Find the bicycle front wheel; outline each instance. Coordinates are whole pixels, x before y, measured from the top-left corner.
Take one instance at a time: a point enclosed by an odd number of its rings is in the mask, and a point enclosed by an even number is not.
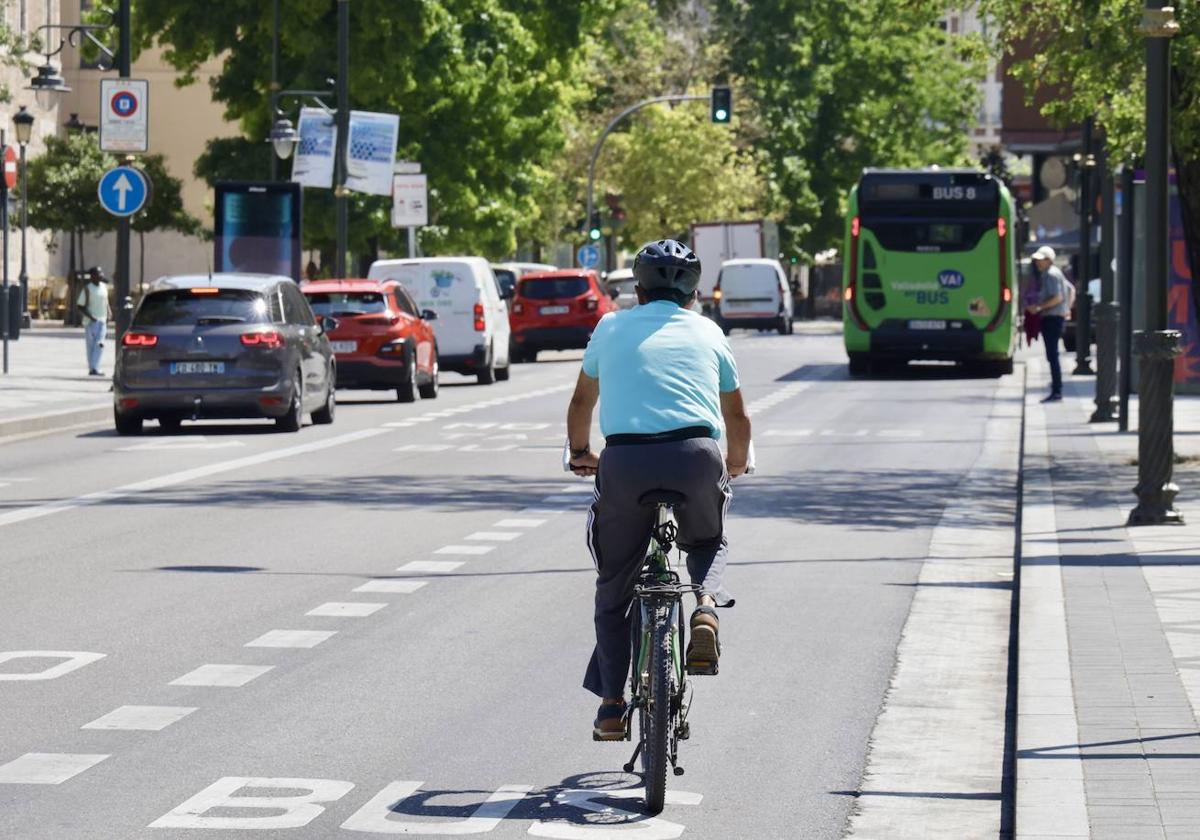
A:
[[[652,815],[661,812],[665,800],[667,769],[672,736],[671,727],[674,681],[674,662],[669,608],[660,606],[655,612],[650,642],[649,693],[642,714],[642,734],[644,746],[642,755],[646,811]]]

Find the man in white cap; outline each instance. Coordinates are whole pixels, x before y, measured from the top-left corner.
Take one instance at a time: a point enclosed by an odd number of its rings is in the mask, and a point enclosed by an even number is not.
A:
[[[1027,312],[1041,316],[1041,332],[1045,342],[1045,350],[1051,373],[1051,393],[1041,402],[1053,402],[1062,400],[1062,378],[1059,354],[1059,343],[1062,337],[1066,317],[1069,311],[1069,300],[1068,281],[1060,270],[1054,265],[1055,253],[1050,246],[1040,246],[1032,256],[1032,260],[1041,276],[1040,292],[1038,302],[1027,307]]]

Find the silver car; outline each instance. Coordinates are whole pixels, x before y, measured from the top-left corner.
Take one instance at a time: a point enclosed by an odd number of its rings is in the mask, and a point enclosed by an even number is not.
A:
[[[139,434],[145,419],[156,418],[163,429],[177,429],[184,419],[272,417],[280,431],[299,431],[304,413],[311,412],[314,424],[333,423],[335,407],[335,361],[326,332],[337,324],[331,319],[317,319],[296,284],[288,277],[268,275],[223,273],[208,275],[166,277],[154,283],[142,299],[118,348],[114,377],[114,421],[119,435]]]

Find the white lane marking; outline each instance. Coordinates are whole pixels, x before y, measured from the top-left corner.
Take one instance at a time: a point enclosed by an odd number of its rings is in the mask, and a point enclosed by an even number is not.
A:
[[[508,452],[517,449],[516,444],[503,444],[494,446],[490,446],[472,443],[464,446],[458,447],[458,451],[463,452],[488,453]]]
[[[35,651],[10,651],[0,652],[0,663],[22,659],[58,659],[65,660],[37,672],[0,672],[0,681],[40,681],[56,679],[105,657],[103,653],[71,651]]]
[[[495,546],[477,545],[446,545],[432,552],[437,555],[459,555],[466,556],[481,555],[489,553],[495,549]]]
[[[580,481],[582,482],[562,486],[556,492],[560,494],[569,494],[594,493],[594,481]]]
[[[185,686],[240,687],[271,670],[275,666],[261,666],[226,664],[205,664],[169,683],[170,685]]]
[[[370,581],[354,589],[353,592],[370,593],[380,593],[409,594],[414,592],[426,585],[427,581],[378,579]]]
[[[369,616],[386,606],[386,603],[363,602],[327,602],[307,612],[306,616],[345,617],[364,617]]]
[[[552,514],[560,514],[565,512],[565,508],[561,507],[532,506],[521,509],[517,511],[517,515],[523,517],[529,516],[531,517],[542,516]]]
[[[394,452],[441,452],[456,448],[450,444],[424,443],[414,443],[400,446],[393,449]]]
[[[338,631],[286,630],[277,630],[269,631],[256,639],[243,645],[247,647],[288,648],[312,648],[331,638]]]
[[[129,705],[119,707],[111,712],[81,727],[82,729],[117,730],[160,731],[197,710],[197,707],[151,706],[142,706]]]
[[[545,497],[539,501],[541,504],[550,505],[576,505],[585,500],[578,495],[559,495]],[[588,491],[594,493],[594,489],[589,486]]]
[[[391,432],[382,428],[371,428],[330,438],[198,467],[125,485],[109,490],[93,492],[72,498],[19,509],[0,515],[0,527],[43,517],[89,505],[112,501],[134,495],[173,486],[227,472],[349,444]]]
[[[84,754],[28,753],[12,761],[0,766],[0,784],[60,784],[89,769],[109,757],[109,754]]]
[[[354,787],[353,783],[335,780],[287,778],[224,777],[150,824],[150,828],[213,829],[283,829],[304,827],[325,811],[321,804],[337,801]],[[275,791],[302,791],[300,795],[250,796],[232,796],[243,789]],[[268,812],[255,816],[204,816],[210,810]]]
[[[640,800],[644,796],[641,790],[579,790],[567,789],[555,795],[555,805],[567,805],[600,815],[595,825],[582,825],[560,820],[535,822],[528,830],[528,835],[559,840],[601,840],[608,837],[617,840],[674,840],[682,835],[686,826],[657,817],[647,818],[644,814],[613,807],[603,800],[621,799]],[[702,800],[702,795],[683,791],[667,790],[664,803],[672,805],[698,805]]]
[[[481,531],[470,534],[465,537],[466,540],[481,541],[492,541],[505,542],[513,540],[521,536],[521,532],[507,531]]]
[[[460,561],[427,561],[420,560],[409,562],[395,570],[398,572],[405,573],[440,573],[451,572],[465,564]]]
[[[504,528],[533,528],[543,524],[548,520],[544,519],[504,519],[494,523],[493,527]]]
[[[210,442],[202,435],[176,439],[168,438],[116,448],[112,451],[128,452],[147,451],[186,450],[210,450],[245,447],[246,443],[236,440],[230,440],[214,442]]]
[[[813,433],[813,429],[793,429],[787,430],[769,429],[764,432],[764,436],[803,437],[811,436]]]
[[[394,808],[417,793],[423,783],[419,781],[397,781],[388,785],[340,826],[346,830],[385,834],[458,835],[489,833],[496,828],[534,786],[528,785],[506,785],[498,789],[484,802],[479,805],[471,816],[451,822],[439,821],[402,821],[394,818]]]

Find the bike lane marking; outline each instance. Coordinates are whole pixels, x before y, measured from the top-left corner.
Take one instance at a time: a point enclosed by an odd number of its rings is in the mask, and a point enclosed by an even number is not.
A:
[[[371,615],[387,606],[387,603],[369,602],[327,602],[307,612],[306,616],[329,617],[366,617]]]
[[[28,753],[0,766],[0,784],[29,784],[56,785],[65,782],[108,758],[108,754]]]
[[[184,686],[231,687],[241,687],[274,668],[274,666],[260,666],[229,664],[205,664],[170,682],[169,685]]]
[[[123,705],[91,722],[80,727],[81,729],[104,730],[160,731],[182,719],[193,712],[199,707],[149,706]]]
[[[300,648],[309,649],[313,648],[334,636],[337,631],[293,630],[285,630],[277,629],[272,630],[245,644],[244,647],[276,648]]]

